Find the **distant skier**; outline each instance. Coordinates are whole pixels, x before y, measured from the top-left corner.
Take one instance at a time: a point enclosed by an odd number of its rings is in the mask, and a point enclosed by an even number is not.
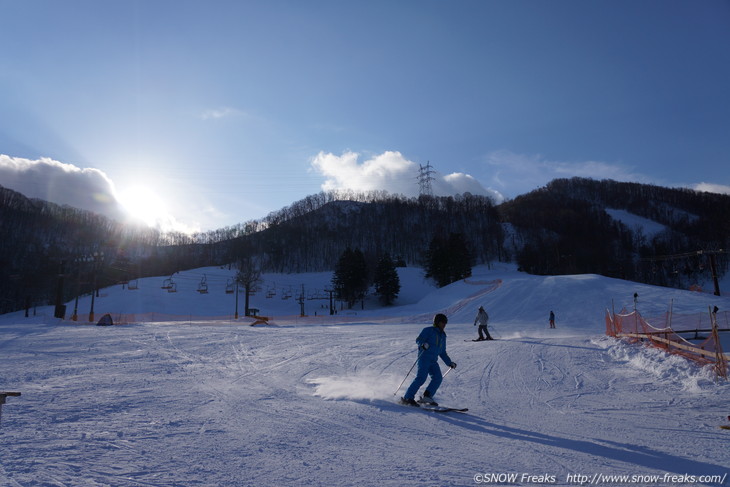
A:
[[[401,400],[403,404],[419,407],[419,403],[437,405],[433,398],[442,381],[442,375],[438,361],[439,356],[450,368],[456,368],[456,363],[451,360],[446,351],[446,335],[444,330],[448,320],[445,315],[440,313],[434,316],[433,325],[425,328],[421,331],[416,340],[419,351],[417,374]],[[415,396],[419,389],[426,381],[428,376],[432,377],[430,382],[419,401],[415,402]]]
[[[551,309],[549,317],[550,328],[556,328],[555,323],[555,315],[553,311]]]
[[[487,325],[489,318],[487,313],[481,305],[475,318],[474,325],[478,325],[476,324],[479,323],[478,331],[479,337],[476,341],[489,340],[494,340],[489,333]]]

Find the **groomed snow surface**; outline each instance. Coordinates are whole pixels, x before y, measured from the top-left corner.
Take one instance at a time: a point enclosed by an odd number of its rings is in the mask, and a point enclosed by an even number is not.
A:
[[[399,269],[403,291],[397,306],[381,309],[374,304],[330,317],[318,301],[305,301],[307,318],[297,318],[299,304],[290,299],[264,298],[267,286],[313,289],[326,286],[331,274],[271,275],[251,304],[271,319],[269,325],[251,326],[248,318],[205,321],[199,317],[233,314],[234,296],[224,293],[225,280],[233,271],[209,268],[178,274],[178,293],[160,290],[161,278],[139,280],[139,290],[105,289],[96,301],[96,310],[130,313],[155,312],[189,316],[178,322],[135,323],[108,327],[88,325],[89,297],[79,300],[80,322],[53,320],[51,308],[39,309],[28,319],[20,312],[0,317],[0,390],[23,392],[3,405],[0,429],[0,486],[412,486],[527,485],[730,485],[730,431],[719,429],[730,413],[730,385],[682,358],[605,337],[604,309],[633,307],[633,294],[639,293],[639,309],[645,317],[663,313],[672,301],[674,313],[703,313],[711,306],[730,310],[730,298],[641,285],[592,275],[545,277],[524,275],[509,267],[479,268],[470,279],[438,290],[423,279],[421,269]],[[436,398],[443,405],[469,407],[469,413],[432,413],[396,404],[413,374],[396,396],[394,392],[416,359],[415,337],[436,312],[447,312],[448,353],[459,366],[446,377]],[[481,304],[489,312],[495,342],[475,342],[474,315]],[[194,292],[204,272],[211,286],[208,295]],[[557,315],[557,330],[547,328],[550,309]]]

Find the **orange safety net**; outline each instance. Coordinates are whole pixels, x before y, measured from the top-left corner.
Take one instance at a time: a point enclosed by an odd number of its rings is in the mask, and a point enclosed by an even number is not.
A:
[[[611,337],[628,339],[633,342],[642,342],[662,349],[669,353],[683,356],[702,365],[712,365],[718,377],[728,378],[728,368],[727,359],[723,352],[719,337],[716,316],[711,311],[709,321],[704,314],[688,315],[673,315],[669,313],[662,317],[650,319],[656,324],[662,323],[662,327],[653,326],[636,311],[629,312],[625,309],[617,314],[606,310],[606,334]]]

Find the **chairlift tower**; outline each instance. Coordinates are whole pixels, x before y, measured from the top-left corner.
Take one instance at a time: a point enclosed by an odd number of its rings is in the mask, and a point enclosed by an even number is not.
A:
[[[304,303],[305,299],[305,289],[304,284],[301,284],[301,293],[298,297],[297,299],[300,305],[300,316],[302,317],[306,316],[305,313]]]
[[[334,301],[334,295],[335,291],[332,287],[327,287],[323,290],[329,295],[329,312],[330,316],[335,314]]]

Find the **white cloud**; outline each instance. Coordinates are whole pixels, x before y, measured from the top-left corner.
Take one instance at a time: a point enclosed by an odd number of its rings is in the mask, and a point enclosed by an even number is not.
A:
[[[468,193],[480,195],[488,195],[493,197],[497,202],[501,202],[503,199],[502,195],[495,191],[486,189],[480,182],[470,175],[462,173],[452,173],[443,177],[443,180],[437,179],[434,183],[434,194],[459,194]]]
[[[352,152],[346,152],[339,156],[329,153],[320,152],[312,161],[312,167],[327,178],[321,188],[325,190],[348,189],[358,191],[364,191],[384,189],[392,193],[405,194],[410,194],[414,192],[412,186],[416,186],[417,164],[407,160],[398,152],[387,151],[364,162],[359,164],[359,154]]]
[[[730,195],[730,186],[711,183],[701,182],[703,183],[696,184],[693,189],[697,191],[715,193]]]
[[[491,182],[496,186],[513,197],[533,190],[546,184],[552,180],[558,178],[585,177],[599,180],[604,179],[611,179],[617,181],[649,182],[645,176],[635,173],[628,167],[621,164],[596,161],[565,162],[548,160],[539,155],[531,155],[517,154],[507,150],[491,152],[485,159],[492,172]]]
[[[631,167],[618,163],[609,163],[598,161],[564,162],[547,160],[541,155],[532,155],[518,154],[505,150],[492,152],[486,156],[486,163],[492,174],[490,183],[511,197],[526,193],[543,186],[557,178],[583,177],[598,180],[608,179],[623,182],[633,182],[647,184],[655,184],[670,187],[674,186],[689,187],[697,191],[707,192],[730,195],[730,186],[719,184],[702,182],[694,185],[682,184],[674,185],[633,171]]]
[[[360,154],[348,150],[340,156],[329,153],[321,152],[311,160],[311,167],[326,178],[322,186],[322,190],[348,190],[359,191],[384,190],[390,193],[413,197],[419,194],[418,176],[420,165],[407,159],[399,151],[387,151],[360,162]],[[503,198],[498,192],[487,189],[472,176],[461,173],[455,173],[443,176],[434,170],[432,184],[433,194],[440,196],[454,195],[468,192],[472,194],[489,196],[500,202]]]
[[[136,203],[123,205],[113,182],[103,171],[93,168],[80,168],[72,164],[64,163],[47,158],[32,160],[0,154],[0,185],[18,192],[30,198],[35,198],[61,205],[65,205],[94,212],[119,221],[134,220],[143,222],[164,231],[177,231],[188,233],[198,229],[178,221],[151,197],[141,201],[138,196]],[[139,216],[154,217],[154,222]]]
[[[116,196],[114,184],[104,172],[93,168],[83,168],[46,158],[35,160],[16,158],[0,154],[0,185],[19,192],[30,198],[36,198],[59,204],[88,210],[117,219],[122,217],[123,213]]]
[[[202,120],[212,120],[225,118],[245,114],[242,111],[235,108],[229,107],[221,107],[221,108],[206,110],[201,115]]]

